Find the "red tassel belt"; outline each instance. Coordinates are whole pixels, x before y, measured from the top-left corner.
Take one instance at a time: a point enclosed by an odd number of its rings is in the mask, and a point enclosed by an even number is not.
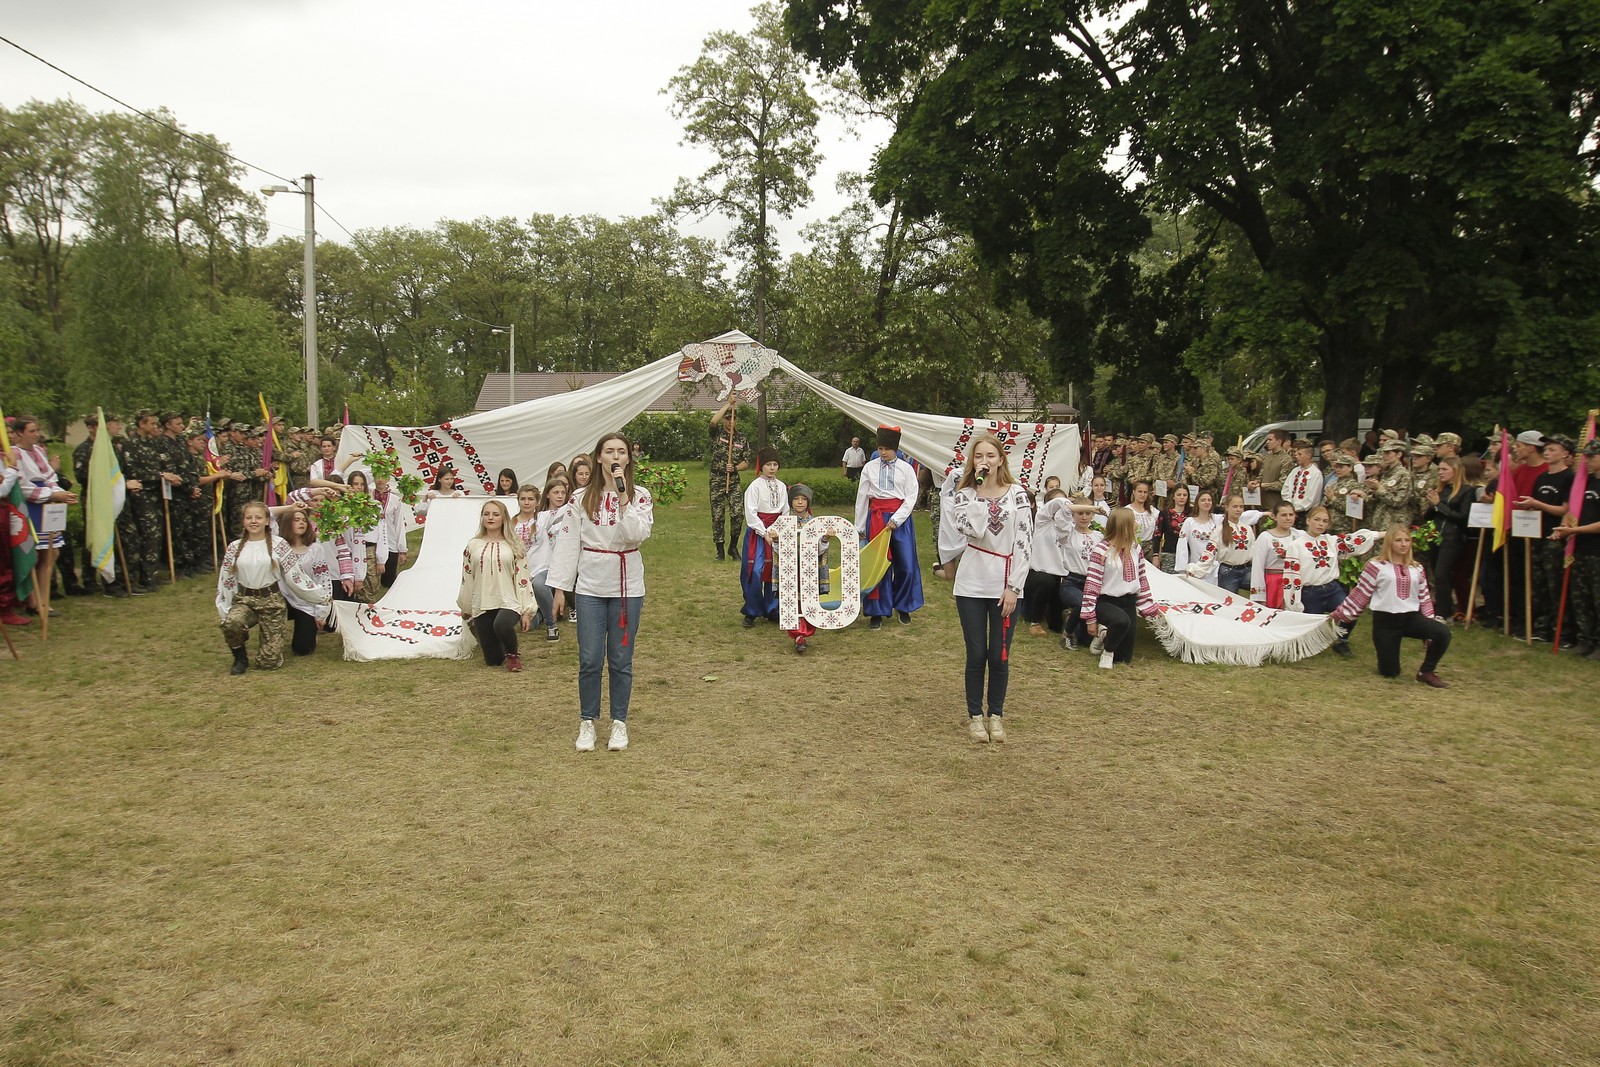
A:
[[[620,550],[611,550],[587,546],[583,546],[583,551],[604,554],[611,554],[619,557],[619,597],[621,601],[619,621],[622,632],[622,644],[627,645],[629,641],[628,630],[627,602],[628,598],[626,568],[626,556],[638,549]]]
[[[868,535],[869,541],[885,528],[889,519],[904,503],[903,498],[869,498]],[[867,595],[867,599],[879,599],[879,587],[874,587]],[[889,561],[893,559],[892,544],[885,556]]]
[[[752,529],[747,527],[748,534],[744,562],[746,578],[750,577],[753,567],[753,549],[755,541],[762,538]],[[773,581],[772,569],[773,561],[770,546],[768,546],[760,579],[764,583]],[[758,512],[757,516],[765,528],[769,529],[781,517],[781,513],[775,512],[770,513]]]

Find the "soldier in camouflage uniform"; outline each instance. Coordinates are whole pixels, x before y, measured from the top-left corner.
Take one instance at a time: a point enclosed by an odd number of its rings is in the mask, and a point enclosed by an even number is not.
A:
[[[1415,488],[1415,479],[1405,459],[1407,445],[1392,439],[1384,442],[1379,453],[1382,470],[1369,475],[1366,484],[1366,508],[1368,528],[1385,531],[1394,523],[1414,525],[1421,512],[1420,501]]]
[[[1155,457],[1154,451],[1157,447],[1156,439],[1152,433],[1144,433],[1134,441],[1130,441],[1130,454],[1126,462],[1126,483],[1130,493],[1132,486],[1141,480],[1152,481],[1151,474]]]
[[[133,538],[124,545],[130,574],[136,587],[152,588],[168,578],[164,565],[165,549],[165,526],[161,492],[164,452],[157,413],[141,408],[136,415],[135,431],[126,443],[124,470],[128,492],[127,503],[135,529]]]
[[[1439,485],[1437,469],[1433,464],[1434,448],[1430,440],[1420,437],[1412,442],[1411,463],[1418,499],[1425,499],[1428,492],[1436,490]]]
[[[737,430],[735,412],[736,399],[730,395],[729,399],[713,416],[711,421],[708,465],[712,530],[717,559],[738,558],[737,546],[742,520],[742,490],[739,473],[749,467],[749,445],[744,435]],[[726,527],[727,533],[725,551],[724,532]]]
[[[1179,455],[1178,448],[1179,439],[1176,435],[1169,433],[1163,438],[1158,451],[1151,457],[1149,478],[1152,485],[1152,494],[1155,494],[1157,480],[1166,482],[1166,493],[1156,498],[1156,506],[1163,509],[1167,507],[1175,487],[1178,470]]]
[[[1125,498],[1127,478],[1127,468],[1130,446],[1127,440],[1119,436],[1110,452],[1103,468],[1097,472],[1106,479],[1106,499],[1113,506],[1119,506]]]
[[[213,534],[214,525],[215,485],[226,476],[221,473],[209,474],[207,470],[205,433],[201,430],[191,432],[187,438],[188,449],[197,472],[198,488],[190,520],[189,540],[197,546],[198,556],[193,570],[199,574],[214,573],[214,553],[219,553],[225,545],[220,542],[220,534]]]
[[[1225,505],[1220,496],[1222,483],[1220,459],[1212,447],[1209,439],[1202,435],[1195,438],[1190,464],[1192,471],[1189,481],[1199,486],[1201,491],[1211,491],[1215,500]]]
[[[1348,534],[1359,528],[1365,528],[1365,520],[1359,523],[1347,515],[1346,509],[1352,493],[1359,495],[1362,488],[1354,473],[1355,457],[1347,453],[1335,451],[1331,461],[1336,476],[1334,481],[1325,486],[1324,503],[1329,510],[1329,532],[1336,534]]]
[[[163,453],[163,477],[171,486],[171,499],[167,503],[167,514],[170,518],[173,561],[179,577],[191,577],[198,562],[198,547],[193,538],[194,515],[197,505],[195,499],[199,485],[199,477],[187,445],[185,419],[177,412],[167,411],[160,414],[163,436],[160,442]]]

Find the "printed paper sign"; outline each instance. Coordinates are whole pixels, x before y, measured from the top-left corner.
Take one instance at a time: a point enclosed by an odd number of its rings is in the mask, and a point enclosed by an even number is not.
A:
[[[1346,496],[1345,515],[1351,519],[1364,520],[1364,498],[1351,494]]]
[[[1242,492],[1243,503],[1248,507],[1255,507],[1259,508],[1262,502],[1262,494],[1259,488],[1255,489],[1245,488]]]
[[[1468,524],[1469,528],[1493,528],[1493,502],[1488,502],[1470,504]]]
[[[1168,482],[1163,479],[1157,479],[1154,485],[1154,492],[1157,497],[1166,497],[1168,494]]]
[[[1199,495],[1199,486],[1196,484],[1190,484],[1188,487],[1191,504],[1197,500]]]
[[[68,504],[45,504],[42,508],[41,522],[39,529],[39,533],[49,533],[64,532],[66,528]]]
[[[1512,536],[1524,538],[1537,538],[1542,536],[1542,513],[1537,511],[1512,511]]]
[[[160,484],[161,484],[162,498],[169,501],[173,499],[171,483],[162,478]]]

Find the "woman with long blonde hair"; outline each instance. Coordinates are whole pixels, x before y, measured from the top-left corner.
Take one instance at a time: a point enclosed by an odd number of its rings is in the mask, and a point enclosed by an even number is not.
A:
[[[490,499],[481,508],[479,529],[463,550],[463,570],[457,604],[463,618],[470,620],[488,666],[504,665],[512,673],[523,670],[517,638],[518,629],[529,630],[536,607],[523,543],[514,533],[508,510],[500,499]]]
[[[968,546],[954,582],[954,593],[965,644],[965,692],[970,738],[981,743],[1005,741],[1002,719],[1009,678],[1009,650],[1015,629],[1017,608],[1029,573],[1033,536],[1033,515],[1026,491],[1013,478],[1002,443],[992,434],[982,434],[972,442],[952,503],[952,515]],[[984,718],[984,680],[988,674],[988,725]]]
[[[1451,628],[1434,618],[1434,605],[1424,569],[1413,557],[1411,532],[1407,524],[1395,523],[1386,530],[1381,551],[1364,567],[1357,585],[1330,617],[1341,626],[1341,637],[1348,635],[1347,627],[1366,609],[1371,608],[1373,644],[1377,655],[1379,675],[1397,678],[1401,672],[1401,640],[1408,637],[1424,641],[1425,655],[1415,679],[1434,688],[1450,687],[1435,672],[1451,641]]]
[[[1151,618],[1159,613],[1144,572],[1144,558],[1139,547],[1134,513],[1126,508],[1116,508],[1107,521],[1105,536],[1091,551],[1081,611],[1081,616],[1092,638],[1091,651],[1100,654],[1100,668],[1111,669],[1115,662],[1132,662],[1137,615]]]

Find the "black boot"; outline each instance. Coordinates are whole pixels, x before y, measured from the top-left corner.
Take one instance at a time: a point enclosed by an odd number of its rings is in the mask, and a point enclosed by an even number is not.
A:
[[[715,542],[716,560],[721,561],[725,560],[725,553],[723,545],[720,541]]]
[[[241,675],[247,672],[248,666],[248,659],[246,647],[240,647],[231,649],[233,656],[233,663],[230,669],[230,675]]]
[[[727,556],[735,561],[741,559],[738,549],[738,537],[731,537],[727,545]]]

